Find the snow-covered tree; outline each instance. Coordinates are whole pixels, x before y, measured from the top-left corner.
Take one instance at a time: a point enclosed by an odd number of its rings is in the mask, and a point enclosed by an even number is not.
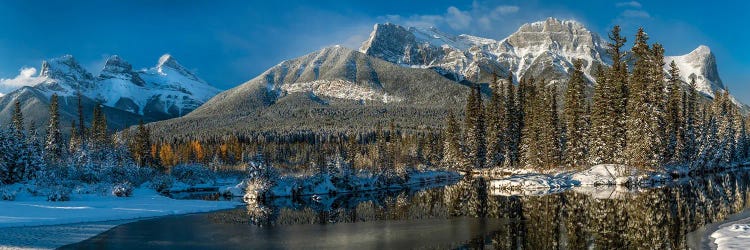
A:
[[[443,164],[450,168],[457,169],[464,163],[464,159],[461,140],[461,129],[456,120],[454,115],[451,111],[447,116],[445,128],[443,136]]]
[[[62,161],[64,149],[63,140],[60,128],[59,107],[58,98],[57,94],[53,94],[50,99],[50,104],[49,115],[50,117],[48,125],[47,125],[45,145],[44,146],[45,156],[48,162],[53,163],[58,163]]]
[[[682,102],[684,98],[680,87],[681,81],[679,68],[673,60],[670,65],[667,87],[668,93],[666,104],[666,122],[665,127],[666,131],[666,145],[664,157],[667,162],[678,162],[682,160],[681,154],[684,149],[684,137],[685,133],[681,111]]]
[[[489,104],[485,110],[487,121],[487,132],[488,136],[487,141],[487,166],[493,167],[502,165],[505,157],[506,137],[506,123],[507,125],[505,110],[506,112],[502,83],[495,76],[491,85],[491,95]]]
[[[465,123],[465,140],[468,159],[471,165],[465,167],[469,167],[472,169],[478,169],[483,168],[486,161],[486,131],[482,97],[479,85],[474,85],[471,90],[467,101]]]
[[[588,145],[587,141],[588,129],[588,110],[586,98],[584,93],[585,87],[584,75],[582,69],[582,60],[576,60],[573,67],[570,71],[570,78],[567,84],[568,88],[566,93],[564,110],[566,131],[565,140],[566,144],[564,152],[564,158],[568,166],[579,167],[586,166],[588,157]]]

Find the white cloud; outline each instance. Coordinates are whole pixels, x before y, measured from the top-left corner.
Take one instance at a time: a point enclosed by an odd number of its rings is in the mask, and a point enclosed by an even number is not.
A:
[[[505,15],[509,14],[516,13],[521,9],[517,6],[513,6],[505,5],[503,6],[498,6],[492,11],[491,16],[494,18],[498,18]]]
[[[33,86],[39,83],[42,79],[36,75],[38,69],[31,67],[25,67],[19,70],[19,75],[13,78],[0,78],[0,94],[6,94],[24,86]]]
[[[642,7],[641,3],[640,3],[636,1],[631,1],[627,2],[620,2],[616,3],[616,7],[625,7],[640,8]]]
[[[452,6],[447,9],[447,14],[445,20],[451,28],[458,30],[467,28],[471,25],[472,17],[467,11],[463,11],[453,6]]]
[[[630,18],[645,18],[647,19],[651,17],[649,13],[645,11],[641,10],[626,10],[621,13],[621,14],[623,17]]]
[[[387,15],[380,18],[386,21],[412,27],[449,27],[455,31],[464,32],[475,33],[476,29],[484,31],[488,31],[493,29],[505,21],[507,22],[510,17],[521,10],[520,6],[508,5],[502,5],[491,7],[485,4],[475,3],[468,9],[463,10],[455,6],[451,6],[446,9],[445,13],[437,15],[426,14],[424,15],[413,15],[405,17],[398,15]]]

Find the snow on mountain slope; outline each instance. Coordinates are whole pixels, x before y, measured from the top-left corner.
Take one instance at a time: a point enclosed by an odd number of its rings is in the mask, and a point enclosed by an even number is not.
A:
[[[41,91],[48,99],[53,93],[61,96],[74,96],[80,91],[82,95],[100,102],[104,105],[140,115],[151,116],[158,119],[177,117],[181,116],[195,109],[220,91],[213,87],[182,66],[171,55],[165,55],[160,58],[158,64],[152,68],[135,71],[130,64],[118,56],[110,57],[99,75],[95,77],[84,69],[70,54],[60,57],[51,59],[43,62],[41,70],[37,76],[30,76],[23,78],[23,82],[15,85],[32,86]]]
[[[370,87],[357,85],[354,83],[344,80],[337,79],[335,80],[317,80],[309,82],[292,83],[281,86],[281,89],[289,93],[307,92],[311,92],[313,95],[330,97],[349,100],[364,101],[376,101],[385,103],[394,102],[398,102],[403,99],[399,97],[390,95],[381,90]]]
[[[696,89],[704,93],[709,96],[713,97],[716,91],[724,90],[725,88],[719,76],[715,58],[709,47],[701,45],[688,54],[679,56],[669,56],[665,57],[665,67],[668,68],[670,63],[674,61],[680,70],[681,79],[686,83],[690,83],[691,78],[695,78],[696,84]]]
[[[105,105],[115,107],[131,112],[144,115],[158,113],[176,117],[181,116],[193,110],[219,92],[219,91],[187,70],[169,55],[164,55],[159,59],[159,63],[153,68],[137,71],[132,71],[132,66],[116,56],[111,57],[107,62],[99,77],[99,81],[96,87],[87,91],[86,95],[102,101]]]
[[[516,80],[531,76],[564,83],[568,76],[567,70],[572,67],[572,62],[577,59],[584,60],[584,72],[591,83],[597,82],[592,73],[598,65],[611,65],[612,61],[607,53],[608,45],[599,35],[589,30],[581,23],[571,20],[548,19],[541,21],[524,24],[514,33],[501,41],[467,35],[454,36],[432,28],[403,27],[395,24],[376,24],[368,39],[361,45],[360,52],[407,67],[429,68],[451,79],[458,81],[467,80],[475,82],[489,82],[495,73],[503,77],[512,74]],[[726,90],[720,78],[715,57],[707,46],[702,45],[686,55],[665,57],[666,70],[673,59],[678,66],[684,83],[689,83],[691,78],[696,78],[697,90],[712,98],[715,92]],[[731,97],[738,106],[746,106]]]
[[[525,76],[528,71],[535,77],[554,79],[567,77],[567,70],[572,64],[573,59],[584,59],[585,71],[588,76],[598,63],[606,63],[611,61],[606,54],[606,45],[598,35],[588,30],[581,24],[575,21],[550,18],[543,21],[523,25],[519,30],[501,41],[467,35],[452,36],[433,28],[407,28],[393,24],[376,24],[368,40],[364,42],[359,51],[394,63],[416,67],[425,67],[434,69],[440,73],[456,80],[485,81],[491,79],[494,74],[505,76],[512,73],[516,79]]]

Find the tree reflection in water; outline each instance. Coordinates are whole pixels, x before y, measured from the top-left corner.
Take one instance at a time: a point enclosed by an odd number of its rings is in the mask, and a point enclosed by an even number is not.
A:
[[[487,181],[482,179],[465,179],[457,183],[443,187],[421,190],[330,196],[319,198],[304,197],[296,199],[274,199],[261,204],[248,205],[246,210],[232,210],[213,214],[211,219],[223,223],[248,223],[264,227],[301,224],[351,223],[384,220],[446,219],[465,216],[470,217],[503,219],[508,222],[498,230],[461,244],[471,248],[490,245],[494,248],[505,249],[578,249],[593,247],[599,249],[687,249],[686,234],[706,224],[723,220],[729,215],[747,208],[749,172],[745,171],[678,181],[663,187],[633,190],[611,187],[579,187],[559,193],[533,196],[514,196],[488,189]]]

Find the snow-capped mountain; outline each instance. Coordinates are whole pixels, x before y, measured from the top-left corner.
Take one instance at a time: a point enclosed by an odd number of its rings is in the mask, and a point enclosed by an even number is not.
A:
[[[575,21],[550,18],[546,20],[523,25],[515,33],[500,41],[468,35],[453,36],[432,28],[408,28],[393,24],[376,24],[368,40],[365,41],[360,49],[361,52],[398,64],[410,66],[431,68],[455,80],[484,81],[490,80],[493,74],[504,76],[512,73],[515,79],[531,76],[540,78],[561,80],[567,78],[567,69],[572,66],[573,59],[584,59],[585,71],[589,77],[596,64],[605,63],[612,61],[607,57],[605,44],[599,36]]]
[[[537,79],[541,78],[553,81],[564,82],[568,77],[567,70],[571,67],[574,59],[583,59],[585,72],[590,82],[596,83],[592,73],[597,64],[610,65],[612,61],[607,53],[608,45],[598,34],[589,30],[581,23],[571,20],[563,20],[549,18],[543,21],[524,24],[514,33],[501,41],[467,35],[451,35],[433,28],[405,27],[388,23],[375,25],[370,37],[365,41],[360,49],[363,53],[404,66],[430,68],[451,79],[478,82],[486,82],[492,80],[492,74],[497,74],[504,77],[511,73],[516,80],[531,76]],[[683,81],[688,84],[691,77],[695,77],[698,90],[708,96],[713,97],[715,92],[726,89],[719,76],[715,57],[707,46],[702,45],[686,55],[665,57],[666,68],[673,59],[680,69]]]
[[[103,70],[97,78],[97,83],[94,88],[88,89],[84,94],[106,105],[142,115],[152,116],[177,117],[189,113],[220,91],[213,87],[182,66],[171,56],[167,54],[160,58],[157,65],[151,68],[137,71],[133,71],[131,65],[115,55],[108,59]]]
[[[54,93],[60,96],[74,96],[80,91],[82,95],[108,106],[141,115],[169,118],[181,116],[193,110],[220,91],[213,87],[179,64],[173,57],[167,54],[160,58],[157,65],[151,68],[140,70],[134,70],[133,66],[118,56],[111,56],[106,62],[99,75],[95,77],[84,69],[71,55],[51,59],[43,62],[38,76],[34,78],[35,83],[29,85],[40,90],[49,97]]]
[[[182,66],[171,55],[163,55],[154,67],[134,71],[132,65],[118,56],[111,56],[106,62],[100,73],[96,76],[86,71],[70,54],[44,61],[38,75],[24,77],[22,87],[0,97],[0,109],[5,113],[0,113],[0,118],[10,117],[10,108],[16,99],[23,101],[22,106],[34,107],[41,110],[35,119],[26,119],[38,125],[46,123],[45,108],[53,94],[57,94],[63,101],[74,100],[80,91],[86,105],[91,106],[100,103],[111,113],[116,113],[121,117],[129,117],[133,119],[123,119],[117,124],[112,124],[114,128],[120,128],[137,123],[139,119],[150,121],[167,119],[182,116],[197,108],[220,91]],[[62,113],[76,114],[75,110],[61,110]],[[118,118],[110,116],[113,121]]]
[[[469,87],[446,78],[429,69],[405,67],[382,60],[345,47],[333,46],[279,63],[252,79],[236,87],[220,93],[189,114],[179,118],[156,122],[149,125],[154,134],[166,137],[188,135],[197,133],[217,135],[238,130],[264,130],[287,129],[291,130],[352,129],[374,128],[379,124],[386,124],[391,121],[396,122],[406,129],[433,128],[442,125],[445,114],[450,110],[456,113],[462,110]]]
[[[665,57],[665,67],[669,67],[669,65],[673,60],[680,70],[681,79],[686,83],[690,83],[690,78],[695,78],[696,84],[696,89],[704,93],[709,96],[713,97],[716,91],[724,90],[725,88],[719,76],[715,57],[711,51],[710,48],[704,45],[700,45],[700,46],[688,54],[680,56],[669,56]]]

